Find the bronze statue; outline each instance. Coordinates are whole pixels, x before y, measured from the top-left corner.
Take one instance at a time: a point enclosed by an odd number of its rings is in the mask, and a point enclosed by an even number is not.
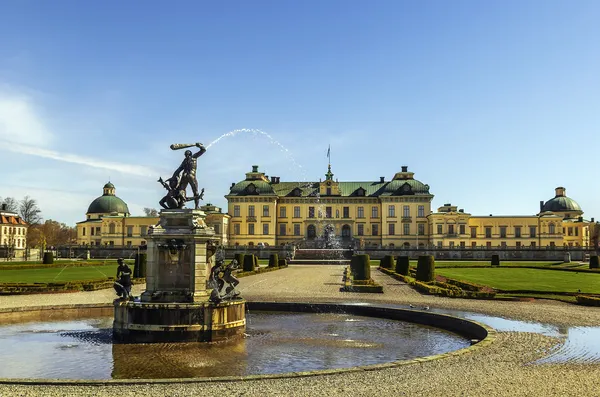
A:
[[[209,287],[214,289],[212,290],[210,298],[211,302],[218,303],[224,300],[228,300],[239,299],[240,294],[235,287],[239,284],[239,280],[232,274],[234,270],[239,268],[237,260],[234,259],[226,266],[224,260],[220,259],[212,269],[209,278]],[[225,291],[222,291],[223,287],[227,284]]]
[[[196,178],[197,158],[206,152],[206,148],[200,143],[194,144],[173,144],[169,147],[173,150],[177,150],[197,146],[200,150],[193,154],[191,150],[185,150],[185,157],[180,166],[174,171],[172,178],[173,178],[179,181],[178,188],[185,193],[187,186],[190,185],[192,189],[193,197],[195,204],[195,209],[199,209],[199,202],[202,197],[198,190],[198,183]]]

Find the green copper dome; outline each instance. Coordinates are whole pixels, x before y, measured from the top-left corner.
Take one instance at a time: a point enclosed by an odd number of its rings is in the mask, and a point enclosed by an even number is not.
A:
[[[129,210],[127,204],[121,199],[114,194],[115,188],[113,184],[110,182],[104,185],[103,190],[104,194],[92,201],[87,210],[87,214],[99,214],[122,213],[129,214]]]
[[[554,212],[583,212],[580,207],[578,203],[574,200],[566,196],[566,189],[562,187],[558,187],[556,190],[556,196],[545,203],[544,204],[541,209],[541,212],[551,211]]]

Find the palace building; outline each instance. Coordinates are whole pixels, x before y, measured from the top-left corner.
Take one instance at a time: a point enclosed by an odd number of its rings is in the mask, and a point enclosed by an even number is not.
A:
[[[22,258],[24,255],[27,244],[27,237],[28,225],[17,213],[7,210],[5,203],[0,210],[0,257]]]
[[[77,244],[92,246],[109,246],[130,247],[145,246],[148,232],[150,228],[158,224],[159,218],[155,216],[131,216],[127,204],[120,198],[116,196],[116,190],[114,185],[109,182],[103,186],[103,194],[91,202],[86,213],[86,220],[77,223]],[[217,236],[223,244],[227,244],[228,223],[229,215],[221,213],[221,208],[208,204],[199,208],[207,214],[205,221],[207,225],[213,227]]]
[[[539,214],[523,216],[474,216],[451,204],[445,204],[434,212],[430,209],[433,197],[428,186],[415,178],[405,165],[390,181],[381,176],[379,180],[356,182],[340,182],[334,179],[330,164],[324,180],[317,182],[282,182],[279,177],[268,177],[255,165],[242,181],[232,184],[226,197],[230,216],[229,245],[283,245],[291,243],[318,241],[326,229],[331,230],[340,243],[357,243],[364,247],[380,247],[499,248],[521,249],[519,248],[589,247],[593,221],[583,220],[583,212],[578,204],[566,195],[566,188],[556,188],[555,197],[541,202]]]

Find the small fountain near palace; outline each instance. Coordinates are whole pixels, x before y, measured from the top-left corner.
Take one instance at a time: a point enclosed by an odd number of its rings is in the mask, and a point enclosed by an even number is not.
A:
[[[123,342],[187,342],[191,341],[206,342],[223,340],[243,333],[246,325],[245,314],[245,302],[235,290],[236,280],[231,275],[231,268],[235,268],[236,262],[226,266],[219,257],[219,263],[213,263],[218,243],[214,230],[206,225],[204,212],[199,209],[199,201],[203,198],[204,188],[199,193],[196,175],[197,158],[207,151],[201,143],[193,144],[174,144],[169,147],[174,150],[197,146],[200,150],[195,153],[186,149],[184,160],[168,180],[158,179],[168,192],[159,203],[164,208],[160,213],[160,222],[148,235],[146,289],[138,300],[115,300],[113,331],[114,338]],[[195,209],[184,209],[186,202],[194,200]],[[187,199],[186,190],[189,184],[193,197]],[[221,271],[227,276],[219,278]]]

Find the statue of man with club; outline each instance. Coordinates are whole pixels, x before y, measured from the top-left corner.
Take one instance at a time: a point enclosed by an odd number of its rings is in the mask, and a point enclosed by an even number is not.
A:
[[[190,185],[192,189],[193,197],[195,204],[195,209],[199,209],[199,202],[202,197],[198,190],[198,184],[196,176],[197,158],[206,152],[206,148],[200,143],[193,144],[173,144],[169,146],[173,150],[177,150],[197,146],[200,150],[193,154],[191,150],[185,150],[185,157],[180,166],[174,171],[172,178],[179,180],[178,189],[185,192],[188,185]]]

